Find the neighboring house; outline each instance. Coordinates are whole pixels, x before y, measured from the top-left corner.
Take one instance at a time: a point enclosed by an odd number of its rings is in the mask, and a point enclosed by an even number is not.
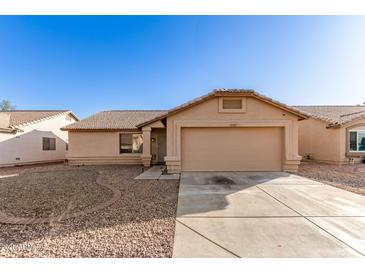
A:
[[[298,131],[299,121],[308,118],[307,114],[250,90],[228,89],[219,89],[168,111],[109,111],[101,112],[74,124],[67,126],[61,129],[69,132],[69,150],[66,156],[70,164],[142,164],[146,166],[157,163],[165,163],[169,173],[177,173],[183,171],[296,171],[301,159],[298,153]]]
[[[358,160],[365,156],[365,105],[358,105],[356,106],[296,106],[297,109],[306,113],[311,116],[311,118],[301,122],[299,128],[299,154],[307,158],[324,162],[340,164],[346,163],[350,160]]]
[[[45,162],[60,161],[64,160],[66,152],[68,140],[68,136],[67,132],[61,131],[60,128],[66,126],[79,120],[71,111],[61,110],[15,110],[13,111],[0,111],[0,166],[9,166],[23,164],[28,164]]]

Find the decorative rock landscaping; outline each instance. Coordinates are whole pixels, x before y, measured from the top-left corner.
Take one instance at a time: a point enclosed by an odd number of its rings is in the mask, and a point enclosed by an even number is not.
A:
[[[142,172],[140,167],[105,166],[99,167],[71,167],[60,165],[0,169],[0,220],[7,223],[0,224],[0,257],[171,257],[175,223],[178,186],[178,181],[147,180],[137,181],[132,179]],[[19,176],[7,177],[12,174],[19,174]]]
[[[0,223],[15,224],[35,224],[51,222],[59,222],[65,219],[79,217],[85,214],[99,210],[110,205],[120,199],[121,195],[119,190],[98,180],[97,173],[95,172],[83,170],[74,170],[70,171],[64,171],[42,172],[24,174],[20,176],[9,177],[0,184]],[[75,184],[76,176],[82,176],[84,180]],[[108,189],[112,194],[106,201]],[[19,215],[29,215],[32,217],[22,217]],[[6,213],[9,209],[10,213]],[[74,212],[75,209],[79,211]]]
[[[300,166],[298,171],[298,175],[314,179],[327,184],[350,191],[358,194],[365,195],[365,164],[336,165],[330,164],[310,162],[302,162]]]

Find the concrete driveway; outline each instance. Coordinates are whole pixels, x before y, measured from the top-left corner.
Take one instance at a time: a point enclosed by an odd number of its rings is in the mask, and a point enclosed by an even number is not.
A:
[[[181,175],[173,255],[175,257],[365,257],[365,196],[359,195],[329,186],[303,177],[282,172],[186,172]]]

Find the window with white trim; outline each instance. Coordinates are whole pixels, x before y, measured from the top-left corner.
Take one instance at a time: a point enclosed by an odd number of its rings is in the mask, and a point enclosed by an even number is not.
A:
[[[121,154],[130,153],[142,153],[143,151],[143,139],[142,134],[136,133],[120,133],[120,152]]]
[[[350,130],[349,133],[349,151],[352,152],[365,152],[365,130]]]

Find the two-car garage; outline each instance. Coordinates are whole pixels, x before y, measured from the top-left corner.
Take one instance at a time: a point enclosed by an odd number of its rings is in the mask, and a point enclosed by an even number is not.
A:
[[[181,129],[181,165],[182,171],[281,171],[283,160],[283,132],[282,127],[223,127],[219,128],[199,127],[187,127]]]

